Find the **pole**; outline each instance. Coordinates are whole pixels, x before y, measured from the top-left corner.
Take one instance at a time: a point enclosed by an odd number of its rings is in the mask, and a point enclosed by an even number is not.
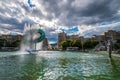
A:
[[[108,40],[108,48],[109,58],[112,58],[111,53],[112,55],[112,44],[111,40]]]

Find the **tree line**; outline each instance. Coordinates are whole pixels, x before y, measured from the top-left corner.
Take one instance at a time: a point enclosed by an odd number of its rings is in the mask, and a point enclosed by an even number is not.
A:
[[[78,40],[66,40],[62,42],[61,41],[61,46],[63,50],[66,50],[68,46],[69,47],[78,47],[80,51],[82,49],[85,50],[96,48],[94,47],[100,43],[99,41],[92,40],[88,40],[83,42],[83,41],[76,39]],[[115,50],[116,50],[120,49],[120,39],[113,39],[116,40],[116,41],[117,42],[112,45],[114,49]],[[101,42],[101,44],[106,47],[108,46],[104,43],[106,42]]]
[[[19,47],[21,43],[21,41],[19,40],[12,41],[8,41],[4,39],[0,39],[0,50],[2,46],[3,47]]]
[[[98,43],[99,45],[99,42],[94,40],[90,40],[82,42],[81,40],[66,40],[62,42],[61,41],[61,46],[63,50],[66,50],[68,46],[69,47],[78,47],[80,49],[78,50],[85,49],[83,50],[88,49],[93,49]]]

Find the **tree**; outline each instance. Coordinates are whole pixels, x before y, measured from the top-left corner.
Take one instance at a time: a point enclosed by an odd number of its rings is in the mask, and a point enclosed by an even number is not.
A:
[[[4,46],[4,43],[7,41],[4,39],[0,39],[0,48]]]
[[[21,41],[19,40],[15,40],[17,41],[13,41],[11,44],[11,47],[19,47],[21,43]]]
[[[72,47],[79,47],[79,49],[82,48],[82,45],[80,40],[73,40],[71,44]]]
[[[71,42],[73,42],[71,40],[67,40],[62,42],[61,41],[61,45],[64,51],[65,49],[66,51],[66,48],[71,46]]]
[[[90,41],[87,41],[83,43],[83,45],[85,49],[89,49],[91,46],[90,47],[91,43]]]
[[[97,41],[92,40],[91,43],[93,49],[98,43],[99,45],[99,42]]]
[[[93,48],[98,44],[100,43],[98,41],[90,40],[85,42],[84,41],[83,45],[85,49],[91,49]]]

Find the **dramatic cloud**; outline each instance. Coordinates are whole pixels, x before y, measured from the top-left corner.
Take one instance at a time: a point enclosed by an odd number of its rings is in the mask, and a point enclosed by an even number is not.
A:
[[[62,31],[60,30],[63,29],[67,29],[69,30],[75,26],[78,26],[79,30],[79,33],[82,35],[88,36],[93,34],[94,33],[100,33],[109,29],[120,30],[119,25],[120,27],[120,4],[119,6],[120,2],[119,0],[0,0],[0,29],[2,30],[1,33],[3,33],[3,31],[12,31],[10,30],[17,32],[23,32],[24,27],[25,23],[30,24],[39,24],[43,26],[47,36],[50,39],[48,40],[54,39],[52,40],[57,40],[57,33]],[[101,26],[105,26],[103,27],[101,29]]]
[[[93,35],[98,35],[102,34],[102,33],[107,31],[108,30],[113,30],[120,31],[120,22],[116,22],[118,23],[114,23],[105,25],[100,25],[90,26],[92,25],[88,26],[84,25],[80,26],[78,26],[79,30],[79,33],[77,33],[81,36],[90,37]],[[87,28],[86,29],[86,27],[87,27]]]

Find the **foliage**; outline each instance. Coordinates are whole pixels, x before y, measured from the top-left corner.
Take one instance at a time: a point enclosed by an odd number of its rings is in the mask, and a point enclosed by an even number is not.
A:
[[[20,40],[17,40],[11,43],[11,47],[19,47],[21,42]]]
[[[67,47],[79,47],[80,50],[82,48],[82,44],[80,40],[71,40],[73,41],[69,40],[67,40],[62,42],[61,41],[61,45],[64,51],[65,50],[66,50]],[[91,40],[83,42],[83,45],[84,49],[91,49],[93,48],[98,44],[100,43],[98,41]]]
[[[61,45],[64,51],[65,49],[66,51],[66,48],[71,46],[72,41],[71,40],[68,40],[61,42]]]
[[[12,41],[13,42],[7,41],[4,39],[0,39],[0,48],[3,47],[19,47],[21,42],[20,40]]]
[[[79,49],[82,48],[81,41],[79,40],[73,40],[71,44],[72,47],[79,47]]]
[[[7,41],[4,39],[0,39],[0,48],[5,45],[3,44]]]
[[[84,49],[91,49],[93,48],[98,44],[100,43],[98,41],[90,40],[88,41],[87,41],[83,43]]]

